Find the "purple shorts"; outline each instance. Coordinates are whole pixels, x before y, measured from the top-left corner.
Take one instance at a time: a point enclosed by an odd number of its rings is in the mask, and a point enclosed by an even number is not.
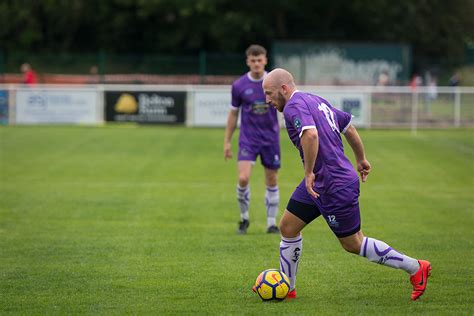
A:
[[[329,226],[336,236],[340,238],[349,236],[359,231],[361,223],[360,214],[359,203],[358,199],[360,194],[360,183],[357,181],[333,193],[327,194],[322,194],[316,200],[307,193],[304,178],[292,195],[287,207],[288,211],[300,218],[307,224],[322,215]]]
[[[239,144],[238,161],[251,161],[255,162],[259,154],[260,156],[261,162],[264,167],[275,170],[280,168],[280,147],[278,143],[267,146],[242,144]]]

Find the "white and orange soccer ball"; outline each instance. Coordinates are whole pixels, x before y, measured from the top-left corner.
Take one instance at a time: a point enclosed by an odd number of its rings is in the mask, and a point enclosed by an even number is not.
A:
[[[279,301],[283,300],[287,297],[290,287],[290,282],[288,277],[284,273],[279,270],[275,269],[269,269],[260,273],[256,280],[254,289],[255,291],[263,301],[277,300]]]

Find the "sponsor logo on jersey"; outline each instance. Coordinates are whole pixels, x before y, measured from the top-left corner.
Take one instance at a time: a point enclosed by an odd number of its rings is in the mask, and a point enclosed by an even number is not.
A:
[[[253,88],[249,88],[245,90],[244,93],[245,95],[249,95],[253,93],[253,91],[254,93]]]
[[[261,101],[257,101],[252,104],[252,110],[254,114],[262,115],[267,113],[269,109],[269,105],[266,103]]]

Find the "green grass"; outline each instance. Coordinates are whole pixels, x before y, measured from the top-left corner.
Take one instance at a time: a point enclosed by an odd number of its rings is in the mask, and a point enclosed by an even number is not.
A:
[[[319,219],[304,230],[304,246],[297,284],[299,298],[281,303],[262,303],[250,288],[258,274],[264,269],[278,267],[279,236],[265,234],[263,170],[257,164],[252,179],[251,225],[247,236],[236,236],[238,213],[235,197],[236,171],[235,161],[224,163],[222,152],[223,130],[170,127],[136,127],[130,124],[105,127],[15,126],[0,127],[0,314],[324,314],[329,315],[366,314],[474,314],[474,130],[418,131],[415,137],[408,131],[361,131],[373,169],[368,183],[362,185],[361,203],[364,232],[369,236],[383,240],[398,250],[415,257],[432,261],[433,273],[426,293],[418,302],[409,302],[410,288],[406,273],[370,263],[365,259],[344,252],[326,225]],[[282,130],[282,168],[280,174],[281,203],[282,209],[303,174],[298,155]]]

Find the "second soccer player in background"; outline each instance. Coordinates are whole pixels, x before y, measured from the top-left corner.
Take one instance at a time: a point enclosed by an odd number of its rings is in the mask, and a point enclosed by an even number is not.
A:
[[[266,73],[265,68],[267,64],[267,52],[261,45],[251,45],[246,51],[248,71],[233,83],[231,107],[228,116],[224,142],[224,156],[225,160],[232,158],[231,138],[237,126],[240,109],[241,117],[241,122],[239,138],[237,199],[240,211],[240,220],[237,231],[240,235],[246,233],[250,223],[249,213],[250,199],[250,188],[249,183],[253,165],[259,155],[265,172],[265,182],[266,186],[265,201],[267,216],[267,233],[279,233],[276,221],[279,204],[279,191],[277,179],[277,174],[280,164],[279,125],[277,115],[277,111],[266,103],[265,97],[262,87],[262,83]]]

